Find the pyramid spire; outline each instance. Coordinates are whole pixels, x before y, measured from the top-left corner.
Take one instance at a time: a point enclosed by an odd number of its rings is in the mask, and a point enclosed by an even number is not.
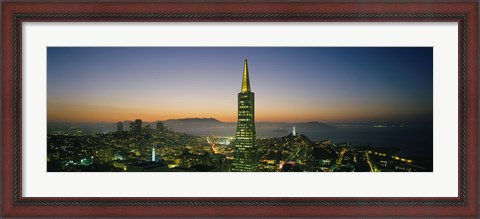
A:
[[[242,83],[242,87],[241,92],[243,93],[250,92],[250,86],[249,77],[248,66],[247,59],[245,59],[244,64],[243,76]]]

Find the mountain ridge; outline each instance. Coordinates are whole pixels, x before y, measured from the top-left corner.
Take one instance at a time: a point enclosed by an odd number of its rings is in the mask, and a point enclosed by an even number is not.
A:
[[[161,122],[169,128],[180,132],[192,129],[204,128],[209,129],[213,128],[232,129],[236,128],[236,122],[224,122],[212,117],[208,118],[185,118],[175,119],[159,120],[152,122],[142,121],[142,126],[149,125],[153,128],[156,127],[156,123]],[[262,122],[255,122],[256,128],[278,130],[291,130],[294,125],[298,129],[309,128],[313,128],[321,130],[326,130],[335,129],[335,126],[325,123],[313,121],[307,122],[276,122],[260,121]],[[119,122],[48,122],[48,126],[55,127],[62,127],[75,126],[84,128],[86,127],[108,131],[112,131],[116,130],[116,124]],[[130,122],[134,122],[134,120],[124,120],[123,123],[124,130],[127,130]]]

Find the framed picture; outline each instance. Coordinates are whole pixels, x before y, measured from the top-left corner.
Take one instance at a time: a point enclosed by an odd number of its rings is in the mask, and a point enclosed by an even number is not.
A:
[[[478,217],[478,1],[404,2],[178,2],[36,2],[6,1],[2,6],[2,216],[18,217],[63,216],[93,217],[140,216],[280,217],[335,216]]]

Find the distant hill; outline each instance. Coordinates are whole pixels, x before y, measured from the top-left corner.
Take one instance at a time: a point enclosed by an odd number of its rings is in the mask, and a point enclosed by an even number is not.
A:
[[[218,120],[214,118],[186,118],[184,119],[171,119],[162,121],[165,125],[171,128],[175,129],[175,127],[180,128],[198,128],[205,127],[209,128],[216,127],[232,127],[230,126],[236,127],[236,122],[223,122]],[[256,122],[256,127],[259,128],[285,129],[291,130],[294,125],[296,128],[305,129],[334,129],[335,127],[325,123],[317,122],[294,123],[276,122]]]
[[[197,135],[213,135],[230,136],[235,135],[237,123],[235,122],[223,122],[213,118],[186,118],[184,119],[171,119],[162,121],[167,127],[176,131]],[[257,136],[277,136],[279,137],[291,132],[294,125],[296,128],[297,132],[313,131],[320,132],[337,129],[335,127],[325,123],[317,122],[296,123],[276,122],[256,122],[256,128]]]
[[[183,118],[181,119],[170,119],[162,121],[157,121],[153,122],[143,121],[143,126],[148,125],[155,129],[157,122],[161,122],[170,129],[180,132],[198,135],[224,135],[228,136],[235,135],[237,122],[223,122],[213,118]],[[282,136],[287,133],[291,133],[294,125],[296,128],[297,132],[304,133],[307,131],[314,131],[318,132],[336,129],[335,127],[325,123],[317,122],[294,123],[278,122],[256,122],[256,126],[257,136]],[[56,129],[67,129],[73,127],[90,131],[88,132],[101,133],[115,131],[117,126],[115,122],[76,123],[49,122],[48,124],[49,130]],[[133,120],[126,120],[122,122],[123,124],[123,130],[128,131],[129,129],[129,124]]]
[[[184,119],[170,119],[162,122],[167,126],[174,129],[177,128],[194,128],[209,127],[213,127],[224,126],[224,123],[216,119],[212,118],[186,118]]]
[[[325,123],[317,122],[307,122],[303,123],[295,123],[296,127],[307,129],[313,129],[311,128],[318,129],[331,129],[335,128],[335,127]]]
[[[222,122],[214,118],[183,118],[181,119],[169,119],[162,122],[212,122],[218,123]]]

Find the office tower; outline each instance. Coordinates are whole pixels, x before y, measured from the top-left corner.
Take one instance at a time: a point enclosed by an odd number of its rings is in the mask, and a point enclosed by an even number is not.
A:
[[[120,120],[117,124],[117,132],[122,132],[123,130],[123,124]]]
[[[293,126],[292,135],[295,136],[296,136],[296,133],[295,126]]]
[[[129,127],[129,131],[133,133],[135,132],[135,123],[134,122],[130,122]]]
[[[152,134],[152,131],[151,126],[152,125],[149,124],[145,125],[145,126],[143,130],[145,131],[142,131],[146,134]]]
[[[135,133],[140,134],[142,130],[142,120],[140,119],[136,119],[135,122],[135,126],[134,130],[135,128]]]
[[[238,95],[238,118],[233,162],[232,171],[237,172],[254,172],[258,171],[259,159],[258,149],[255,144],[256,134],[254,116],[254,95],[250,87],[248,65],[246,58],[244,64],[242,84],[241,92]]]
[[[157,122],[156,125],[156,130],[159,132],[163,132],[164,128],[164,126],[162,122]]]

